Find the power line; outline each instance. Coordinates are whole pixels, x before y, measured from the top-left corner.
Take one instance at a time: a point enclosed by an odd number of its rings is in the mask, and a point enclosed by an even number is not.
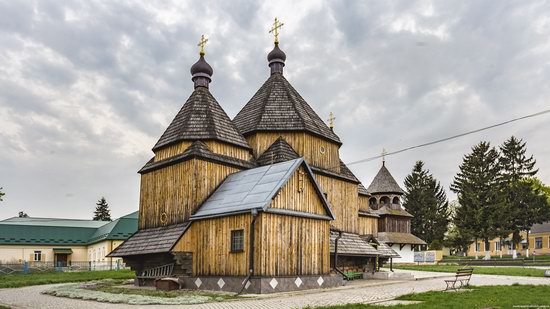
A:
[[[398,150],[385,153],[386,156],[393,155],[408,151],[414,149],[420,148],[432,145],[454,139],[468,135],[483,131],[508,124],[514,122],[538,116],[545,114],[550,113],[550,109],[539,112],[516,118],[478,129],[466,132],[448,137],[425,143],[405,148]],[[382,155],[379,155],[347,163],[345,165],[352,165],[367,162],[378,159],[382,157]]]

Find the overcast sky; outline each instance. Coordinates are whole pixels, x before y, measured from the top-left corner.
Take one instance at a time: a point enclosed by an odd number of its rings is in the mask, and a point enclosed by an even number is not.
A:
[[[129,1],[22,1],[0,0],[0,184],[6,195],[0,206],[0,219],[11,217],[23,210],[31,216],[91,218],[97,200],[105,195],[115,217],[137,210],[139,198],[139,169],[154,155],[150,150],[192,91],[189,68],[198,58],[197,42],[202,33],[209,37],[206,59],[215,70],[210,90],[232,119],[269,76],[266,58],[274,39],[267,33],[275,15],[285,23],[280,35],[281,47],[287,54],[285,76],[324,120],[332,110],[336,117],[336,132],[343,142],[341,156],[345,163],[378,155],[383,148],[392,151],[441,138],[550,108],[550,1],[363,1],[193,1]],[[550,184],[550,113],[448,142],[388,157],[387,166],[401,185],[416,160],[422,160],[447,189],[464,155],[476,143],[484,139],[498,146],[511,135],[522,138],[536,159],[540,178]],[[367,187],[382,163],[377,161],[349,166]]]

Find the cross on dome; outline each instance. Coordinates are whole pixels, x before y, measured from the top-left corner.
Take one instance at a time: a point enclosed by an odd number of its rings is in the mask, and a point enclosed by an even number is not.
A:
[[[201,35],[201,38],[197,46],[201,47],[200,48],[200,55],[203,56],[205,55],[204,45],[209,41],[208,40],[204,35]]]
[[[278,44],[279,42],[278,37],[279,33],[279,29],[285,24],[281,22],[275,17],[274,21],[273,26],[270,30],[269,33],[273,33],[274,35],[274,40],[275,44]]]

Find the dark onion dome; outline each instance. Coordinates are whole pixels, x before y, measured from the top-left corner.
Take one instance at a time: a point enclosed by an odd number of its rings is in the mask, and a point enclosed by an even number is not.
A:
[[[198,61],[191,67],[190,71],[193,76],[201,74],[208,75],[206,76],[210,77],[213,75],[213,71],[212,67],[208,64],[204,58],[204,55],[201,55]]]
[[[286,60],[286,54],[279,48],[278,43],[275,43],[275,45],[272,51],[268,54],[267,58],[268,62],[271,62],[275,60],[279,60],[283,62]]]

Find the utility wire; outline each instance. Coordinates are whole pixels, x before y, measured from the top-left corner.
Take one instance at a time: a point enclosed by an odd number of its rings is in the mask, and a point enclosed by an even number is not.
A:
[[[539,112],[516,118],[478,129],[466,132],[448,137],[433,141],[409,147],[398,150],[385,153],[385,156],[393,155],[408,151],[414,149],[420,148],[432,145],[454,139],[486,130],[505,125],[511,123],[530,118],[538,116],[545,114],[550,113],[550,109]],[[382,155],[375,156],[346,163],[346,165],[353,165],[366,162],[372,161],[384,157]]]

